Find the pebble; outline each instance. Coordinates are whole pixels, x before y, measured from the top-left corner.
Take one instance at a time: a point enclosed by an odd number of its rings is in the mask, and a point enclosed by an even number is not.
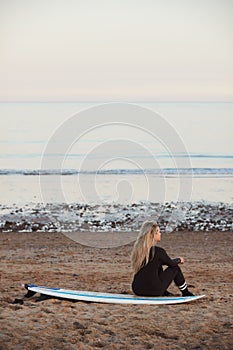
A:
[[[79,322],[77,321],[76,321],[73,323],[73,327],[76,329],[86,329],[86,327]]]

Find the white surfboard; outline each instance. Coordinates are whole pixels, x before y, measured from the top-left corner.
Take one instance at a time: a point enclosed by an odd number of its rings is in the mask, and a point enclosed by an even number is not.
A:
[[[205,295],[194,296],[182,297],[143,297],[127,294],[121,294],[107,293],[86,291],[76,290],[72,290],[56,288],[51,288],[43,286],[38,286],[34,284],[24,284],[23,286],[29,291],[53,297],[75,300],[90,302],[107,303],[130,304],[149,304],[153,305],[176,304],[190,302],[204,297]]]

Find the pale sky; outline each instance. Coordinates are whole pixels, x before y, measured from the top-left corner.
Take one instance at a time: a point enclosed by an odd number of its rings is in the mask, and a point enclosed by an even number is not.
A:
[[[61,0],[0,0],[0,101],[179,101],[233,101],[233,0],[227,0]]]

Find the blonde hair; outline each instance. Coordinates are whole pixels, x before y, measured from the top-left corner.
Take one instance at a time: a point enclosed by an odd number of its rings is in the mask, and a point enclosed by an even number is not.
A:
[[[154,236],[156,229],[158,226],[157,222],[151,221],[145,221],[142,225],[140,232],[135,243],[131,254],[131,262],[134,273],[138,272],[142,266],[144,262],[144,260],[146,265],[149,261],[150,249],[155,243],[155,236]]]

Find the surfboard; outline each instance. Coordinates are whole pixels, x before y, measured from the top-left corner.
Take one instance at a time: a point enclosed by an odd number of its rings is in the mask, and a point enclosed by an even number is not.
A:
[[[57,288],[51,288],[44,286],[38,286],[34,284],[22,284],[28,291],[30,296],[36,293],[39,293],[43,295],[59,298],[66,299],[83,301],[87,302],[104,303],[130,304],[145,304],[156,305],[177,304],[189,302],[194,301],[198,299],[202,298],[206,295],[193,296],[183,297],[147,297],[137,296],[129,294],[121,294],[107,293],[87,291],[76,290],[72,290]]]

